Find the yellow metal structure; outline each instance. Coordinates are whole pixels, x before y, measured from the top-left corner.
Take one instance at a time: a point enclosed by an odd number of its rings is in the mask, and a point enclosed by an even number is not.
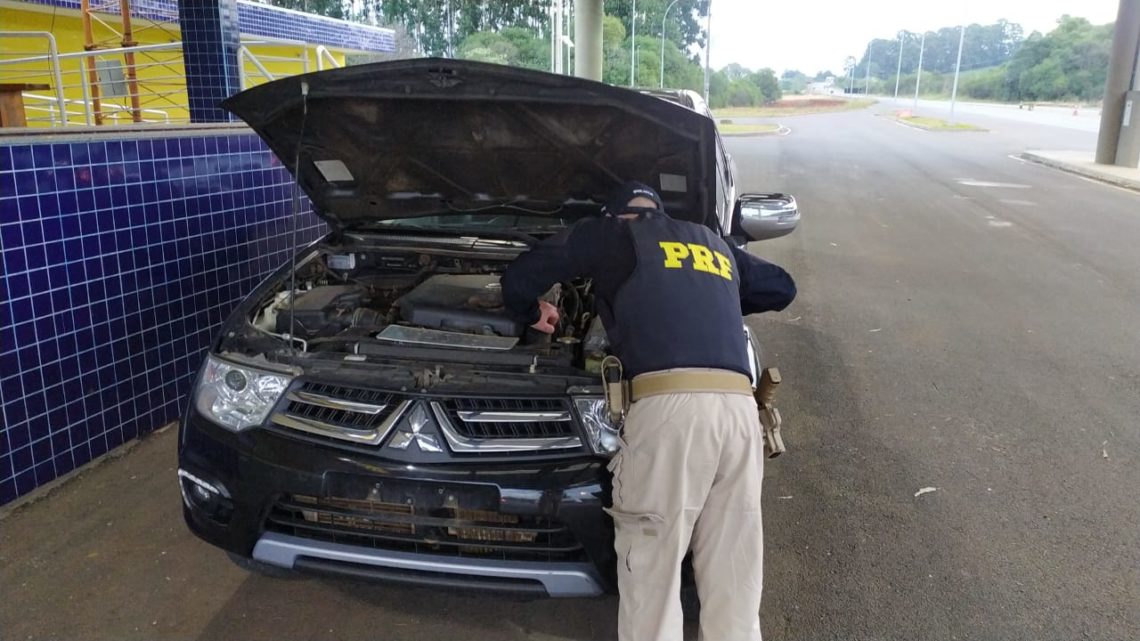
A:
[[[15,0],[0,0],[0,31],[10,35],[0,39],[0,82],[51,85],[51,91],[26,92],[27,127],[60,126],[54,93],[58,85],[67,104],[68,124],[119,125],[138,123],[169,123],[190,122],[180,31],[176,14],[158,21],[133,16],[129,25],[123,22],[124,0],[88,0],[87,12]],[[249,55],[240,57],[246,88],[291,75],[345,64],[346,51],[297,42],[278,41],[246,35],[241,43]],[[98,75],[97,59],[121,61],[125,90],[118,97],[108,94]],[[36,34],[51,33],[58,45],[61,82],[56,82],[45,41]],[[120,51],[128,43],[133,43],[134,53]],[[28,38],[10,37],[15,33],[26,33]]]

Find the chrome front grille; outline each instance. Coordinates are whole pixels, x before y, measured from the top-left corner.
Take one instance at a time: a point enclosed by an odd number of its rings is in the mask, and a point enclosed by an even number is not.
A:
[[[426,439],[437,425],[452,454],[535,453],[581,449],[583,445],[576,428],[569,400],[557,398],[456,398],[420,399],[378,390],[310,382],[306,381],[287,392],[285,399],[270,418],[275,426],[327,439],[355,444],[373,450],[385,445],[403,452],[410,445],[392,446],[393,439],[423,432]],[[418,417],[420,422],[416,430],[409,431],[408,421]]]
[[[305,382],[299,387],[287,392],[285,409],[272,414],[272,421],[279,425],[318,436],[368,445],[379,445],[392,426],[406,408],[407,401],[399,401],[389,392],[309,382]]]
[[[459,398],[447,400],[439,404],[457,433],[465,438],[490,439],[512,439],[573,437],[575,433],[568,402],[561,399],[541,399]]]

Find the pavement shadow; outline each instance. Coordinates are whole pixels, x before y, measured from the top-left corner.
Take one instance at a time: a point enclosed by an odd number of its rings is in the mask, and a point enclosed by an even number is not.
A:
[[[201,640],[240,638],[250,641],[289,639],[382,639],[386,641],[413,641],[464,639],[472,641],[497,641],[545,639],[591,640],[616,638],[616,597],[610,596],[591,599],[535,599],[399,586],[342,579],[300,576],[294,581],[251,576],[215,615],[199,636]]]

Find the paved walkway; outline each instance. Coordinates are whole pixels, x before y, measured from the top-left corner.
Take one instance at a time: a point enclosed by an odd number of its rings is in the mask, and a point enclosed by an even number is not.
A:
[[[0,641],[72,640],[97,641],[364,641],[425,641],[459,639],[466,641],[593,641],[610,639],[616,626],[616,598],[523,600],[508,597],[299,576],[292,579],[274,579],[248,574],[231,563],[223,552],[193,537],[183,522],[176,473],[177,430],[169,429],[146,437],[57,485],[47,495],[16,508],[0,509]],[[686,638],[695,638],[694,624],[689,621]]]
[[[1034,150],[1025,152],[1022,157],[1028,160],[1069,172],[1122,187],[1140,191],[1140,168],[1132,168],[1098,164],[1094,161],[1095,153],[1086,151],[1056,151]]]

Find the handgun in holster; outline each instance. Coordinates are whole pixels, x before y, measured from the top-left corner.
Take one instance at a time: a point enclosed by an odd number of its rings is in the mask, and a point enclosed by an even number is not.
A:
[[[779,411],[774,404],[776,389],[782,380],[777,368],[771,367],[763,370],[760,381],[756,388],[754,393],[758,408],[760,421],[764,432],[765,449],[769,458],[775,458],[786,451],[780,431],[782,421]]]

